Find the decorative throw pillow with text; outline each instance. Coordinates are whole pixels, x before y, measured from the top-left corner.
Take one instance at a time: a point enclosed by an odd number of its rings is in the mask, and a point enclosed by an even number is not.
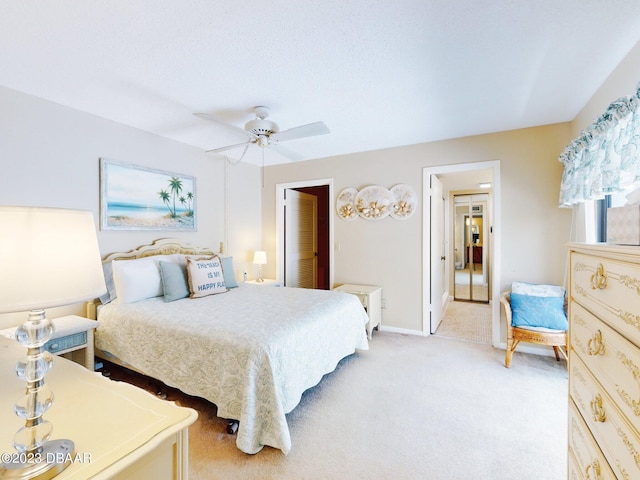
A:
[[[224,279],[222,265],[219,257],[213,256],[214,257],[196,258],[187,257],[187,269],[190,294],[190,298],[196,298],[219,293],[223,293],[227,291]]]

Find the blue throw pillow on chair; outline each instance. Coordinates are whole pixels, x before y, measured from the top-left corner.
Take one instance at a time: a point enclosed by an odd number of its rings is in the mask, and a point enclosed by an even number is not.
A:
[[[564,307],[565,299],[565,291],[563,287],[552,285],[546,285],[528,284],[520,282],[513,282],[510,297],[510,302],[512,313],[512,325],[516,327],[533,327],[567,331],[568,323]]]

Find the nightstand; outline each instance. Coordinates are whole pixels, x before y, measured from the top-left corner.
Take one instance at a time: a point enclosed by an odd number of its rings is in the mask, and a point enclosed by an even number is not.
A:
[[[334,290],[352,294],[358,297],[369,318],[366,328],[369,340],[372,340],[372,332],[374,328],[380,329],[381,321],[381,302],[382,288],[377,286],[345,284],[334,289]]]
[[[70,454],[60,453],[71,459],[71,464],[54,479],[121,479],[188,480],[189,439],[188,430],[198,417],[196,411],[155,397],[144,390],[123,382],[113,381],[61,358],[56,358],[55,364],[45,379],[45,383],[55,396],[53,407],[46,412],[46,419],[53,424],[55,433],[75,442],[76,450]],[[13,433],[25,423],[14,414],[14,403],[25,391],[25,382],[17,377],[10,365],[14,365],[25,349],[16,342],[2,337],[0,341],[0,426],[0,452],[13,452]]]
[[[257,280],[252,280],[244,283],[251,284],[265,286],[280,287],[282,286],[281,282],[278,281],[274,279],[268,279],[264,278],[262,282],[258,282]]]
[[[84,366],[90,371],[94,371],[94,329],[98,327],[99,322],[78,316],[73,315],[56,318],[51,320],[55,327],[55,332],[45,345],[45,349],[53,354],[64,356]],[[0,330],[0,335],[14,339],[15,331],[18,327],[16,327]]]

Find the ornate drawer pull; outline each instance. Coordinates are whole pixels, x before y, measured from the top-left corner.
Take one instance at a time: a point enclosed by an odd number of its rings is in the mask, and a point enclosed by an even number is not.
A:
[[[607,275],[605,271],[602,262],[597,267],[596,272],[592,275],[590,280],[591,282],[591,287],[593,290],[598,289],[605,289],[607,285]]]
[[[596,394],[596,395],[590,403],[594,421],[597,422],[604,423],[606,420],[606,414],[604,408],[602,404],[602,398],[600,394]]]
[[[602,480],[601,472],[601,468],[598,461],[596,460],[586,467],[585,472],[585,478],[588,480]],[[593,471],[594,477],[591,476],[590,470]]]
[[[602,334],[600,330],[597,330],[595,334],[589,339],[587,346],[587,354],[592,356],[599,355],[603,355],[605,351],[605,345],[602,339]]]

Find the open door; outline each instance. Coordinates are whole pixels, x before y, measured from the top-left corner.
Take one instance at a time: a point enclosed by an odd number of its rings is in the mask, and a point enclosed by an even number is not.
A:
[[[284,252],[285,258],[284,285],[288,287],[317,288],[317,220],[318,210],[317,197],[291,189],[285,189],[285,248]]]
[[[443,313],[443,297],[447,291],[446,284],[446,271],[445,264],[446,260],[445,211],[445,205],[442,184],[436,175],[430,175],[430,213],[431,219],[430,242],[430,255],[431,259],[430,280],[430,333],[435,333],[442,319]]]

